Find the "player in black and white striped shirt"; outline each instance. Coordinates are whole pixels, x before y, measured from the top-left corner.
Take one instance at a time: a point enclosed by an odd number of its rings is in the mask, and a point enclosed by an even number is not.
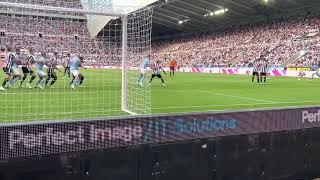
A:
[[[57,68],[58,54],[56,51],[51,59],[46,65],[48,68],[47,72],[48,76],[48,77],[45,84],[47,87],[47,85],[52,78],[52,80],[50,84],[49,86],[51,89],[57,80],[57,76],[55,70],[60,70]]]
[[[259,78],[260,64],[259,60],[256,60],[253,65],[252,80],[253,83],[254,81],[255,76],[257,76],[257,83],[261,82],[260,81]]]
[[[5,73],[6,73],[6,71],[5,64],[7,59],[6,56],[6,48],[4,47],[1,48],[1,52],[0,56],[1,54],[0,60],[1,60],[0,64],[4,66],[2,68]],[[5,79],[2,86],[0,86],[0,91],[5,91],[6,89],[4,87],[7,82],[7,79]]]
[[[31,65],[35,63],[35,60],[34,51],[31,47],[29,50],[29,54],[27,60],[23,63],[22,68],[23,73],[24,75],[21,81],[20,86],[21,87],[23,87],[23,84],[26,79],[30,74],[31,77],[29,83],[27,85],[28,88],[32,88],[31,85],[34,80],[35,80],[36,76],[34,72],[31,68]]]
[[[8,82],[12,79],[12,68],[11,70],[13,63],[13,62],[16,56],[13,50],[13,48],[9,47],[7,47],[7,51],[5,56],[5,60],[6,62],[4,68],[3,66],[3,70],[6,75],[6,76],[3,82],[1,90],[6,90]]]
[[[71,73],[70,68],[70,64],[71,54],[70,56],[69,52],[65,58],[64,65],[64,74],[63,78],[65,78],[67,75],[69,80],[70,79]]]
[[[260,83],[266,85],[267,74],[268,72],[269,66],[267,60],[265,60],[261,63],[260,70]]]
[[[16,81],[20,80],[22,76],[18,68],[20,63],[21,63],[20,59],[21,57],[21,53],[20,48],[16,48],[15,51],[9,48],[8,59],[5,70],[6,70],[7,77],[7,81],[4,87],[5,89],[12,87]],[[8,78],[9,77],[11,78]]]
[[[157,78],[161,79],[162,83],[162,86],[165,87],[166,85],[164,80],[160,72],[161,70],[166,76],[166,73],[162,67],[161,64],[162,63],[158,60],[157,62],[150,66],[152,70],[153,73],[152,74],[151,78],[149,82],[149,84],[150,86],[154,77],[159,77]]]

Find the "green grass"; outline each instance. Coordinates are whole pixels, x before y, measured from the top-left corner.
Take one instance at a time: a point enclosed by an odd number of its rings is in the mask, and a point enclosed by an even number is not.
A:
[[[320,105],[320,80],[316,80],[304,79],[300,81],[295,78],[273,77],[269,80],[267,85],[259,85],[250,82],[250,76],[230,76],[209,74],[181,73],[177,73],[175,77],[166,77],[167,87],[163,89],[159,80],[155,79],[152,85],[152,114],[164,113],[197,112],[247,109],[260,108],[287,107],[299,106],[316,105]],[[102,70],[88,71],[84,71],[86,79],[84,87],[72,91],[68,85],[69,79],[63,80],[60,73],[56,88],[43,90],[35,89],[30,89],[14,87],[6,92],[0,92],[0,118],[1,122],[15,122],[41,120],[82,119],[99,118],[111,116],[115,116],[128,115],[120,111],[121,103],[121,76],[120,71]],[[0,77],[4,77],[1,73]],[[99,82],[103,79],[103,83]]]
[[[320,81],[318,80],[303,79],[299,81],[295,78],[285,77],[273,77],[268,81],[267,85],[259,85],[256,83],[251,83],[251,76],[233,75],[199,74],[201,73],[194,74],[182,73],[173,78],[168,78],[168,87],[164,89],[158,86],[153,86],[152,93],[153,113],[191,112],[199,112],[229,110],[254,109],[280,107],[311,106],[320,104],[320,94],[316,92],[320,91]]]

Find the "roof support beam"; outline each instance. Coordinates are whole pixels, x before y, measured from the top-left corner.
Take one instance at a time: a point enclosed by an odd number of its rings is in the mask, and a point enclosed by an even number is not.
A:
[[[175,9],[179,9],[180,10],[188,13],[191,14],[198,16],[202,16],[202,17],[204,16],[200,14],[186,9],[182,8],[172,4],[169,4],[167,5]]]
[[[180,17],[184,18],[179,20],[189,19],[189,17],[183,14],[178,13],[164,8],[160,8],[162,9],[156,9],[159,11],[154,10],[156,11],[153,12],[164,11],[171,14],[175,15],[179,17]],[[207,25],[208,23],[201,21],[200,21],[196,19],[192,19],[193,22],[196,22],[203,25]]]
[[[197,16],[197,17],[193,17],[192,19],[196,19],[200,22],[203,22],[205,24],[211,24],[211,22],[209,22],[203,21],[204,17],[204,15],[202,14],[197,13],[183,8],[177,6],[175,5],[169,4],[167,5],[175,9],[179,9],[178,10],[186,12],[195,16]],[[212,21],[213,23],[218,24],[220,24],[214,21]],[[200,18],[196,18],[199,17],[202,17]]]
[[[197,6],[188,2],[182,1],[183,0],[178,0],[176,1],[183,4],[194,8],[208,13],[211,12],[210,10]]]
[[[174,14],[177,16],[178,16],[182,17],[186,19],[188,18],[188,16],[172,11],[169,10],[164,8],[163,8],[159,9],[155,9],[154,12],[158,12],[155,10],[166,11],[167,13]]]
[[[207,13],[213,12],[211,11],[213,10],[209,10],[195,5],[188,2],[183,1],[181,0],[177,0],[177,2],[178,2],[191,7],[205,12],[204,13],[203,15]],[[233,18],[225,16],[225,18],[233,19]],[[211,18],[210,20],[212,20]]]
[[[181,20],[182,19],[174,18],[174,17],[163,14],[162,13],[154,12],[154,13],[157,17],[161,16],[166,18],[167,19],[172,19],[175,21],[172,23],[179,23],[177,22]],[[188,24],[192,24],[194,26],[199,26],[199,24],[192,23],[192,21],[188,21]]]
[[[161,20],[153,20],[154,23],[162,25],[170,28],[185,32],[186,30],[179,28],[175,26],[168,25],[167,23],[161,22]]]
[[[168,26],[169,27],[173,27],[171,28],[175,27],[175,28],[180,30],[187,31],[185,30],[191,31],[192,29],[188,27],[184,26],[179,26],[179,24],[171,22],[167,20],[154,16],[153,15],[153,19],[155,19],[157,23],[157,21],[161,21],[165,23],[164,25]]]
[[[234,0],[225,0],[228,2],[235,5],[248,10],[254,10],[254,9],[241,3],[233,1]]]
[[[177,23],[180,19],[181,21],[181,19],[173,17],[174,16],[169,16],[165,14],[158,12],[154,11],[154,15],[157,15],[165,17],[169,19],[172,19],[176,21]]]
[[[225,7],[224,7],[215,3],[214,3],[210,1],[211,2],[204,0],[200,0],[198,1],[209,5],[214,6],[220,9],[227,8]],[[248,15],[238,12],[232,9],[228,8],[230,12],[231,12],[237,15],[242,16],[248,16]]]

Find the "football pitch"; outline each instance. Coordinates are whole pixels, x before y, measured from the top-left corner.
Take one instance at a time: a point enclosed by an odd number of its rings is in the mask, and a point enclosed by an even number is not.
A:
[[[176,73],[175,77],[164,76],[168,87],[162,87],[160,80],[155,78],[151,86],[152,92],[152,114],[182,113],[189,112],[224,111],[238,110],[288,107],[305,106],[314,106],[320,104],[320,80],[303,79],[298,81],[298,78],[280,77],[272,77],[268,79],[267,85],[260,85],[251,82],[251,76],[241,75],[225,75],[194,73]],[[84,86],[75,90],[71,90],[68,79],[62,79],[62,73],[58,73],[58,81],[54,89],[47,88],[43,90],[37,89],[33,89],[19,88],[17,82],[16,86],[5,92],[0,92],[0,119],[2,123],[39,120],[43,121],[48,120],[80,119],[100,118],[114,116],[123,116],[128,114],[121,111],[121,71],[108,70],[88,70],[82,70],[86,78]],[[109,83],[100,83],[105,81]],[[149,80],[149,76],[145,83]],[[136,90],[140,90],[137,86]],[[3,73],[0,77],[3,78]]]

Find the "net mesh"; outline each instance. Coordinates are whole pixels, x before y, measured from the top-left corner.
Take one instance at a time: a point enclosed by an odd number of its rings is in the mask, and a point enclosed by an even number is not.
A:
[[[4,68],[8,60],[8,47],[12,47],[14,51],[21,48],[21,54],[16,56],[19,62],[19,72],[20,78],[9,89],[0,92],[0,122],[14,122],[42,120],[88,119],[112,116],[127,115],[125,111],[135,114],[150,114],[151,104],[150,88],[137,86],[137,81],[139,74],[139,66],[145,56],[151,54],[151,42],[152,8],[147,7],[136,11],[126,16],[127,24],[123,26],[123,18],[90,15],[82,13],[57,11],[35,10],[26,8],[6,7],[0,7],[0,30],[1,34],[0,43],[2,51],[2,64]],[[58,1],[54,0],[26,0],[22,1],[9,0],[5,2],[62,7],[81,9],[88,6],[89,1],[79,0]],[[40,59],[45,53],[45,65],[43,71],[47,76],[47,85],[35,87],[40,78],[36,62],[30,66],[36,79],[31,82],[32,74],[24,74],[21,68],[26,64],[32,48],[34,52],[35,59]],[[72,89],[70,85],[74,78],[74,73],[68,70],[68,63],[74,56],[83,57],[83,65],[86,69],[80,68],[79,72],[83,75],[83,82],[80,86],[81,75],[75,89]],[[107,23],[97,36],[93,37],[89,32],[88,21],[94,20],[101,23],[101,18],[103,23]],[[106,7],[110,1],[90,1],[91,11],[97,8],[99,13],[103,11],[102,7]],[[14,79],[17,74],[7,74],[2,71],[0,75],[1,79],[9,78]],[[49,72],[49,68],[54,63],[57,67],[54,73]],[[126,68],[121,71],[123,60]],[[105,14],[113,7],[105,8]],[[21,81],[25,75],[26,78],[21,87]],[[32,88],[28,88],[29,82]],[[125,26],[126,31],[122,31]]]

